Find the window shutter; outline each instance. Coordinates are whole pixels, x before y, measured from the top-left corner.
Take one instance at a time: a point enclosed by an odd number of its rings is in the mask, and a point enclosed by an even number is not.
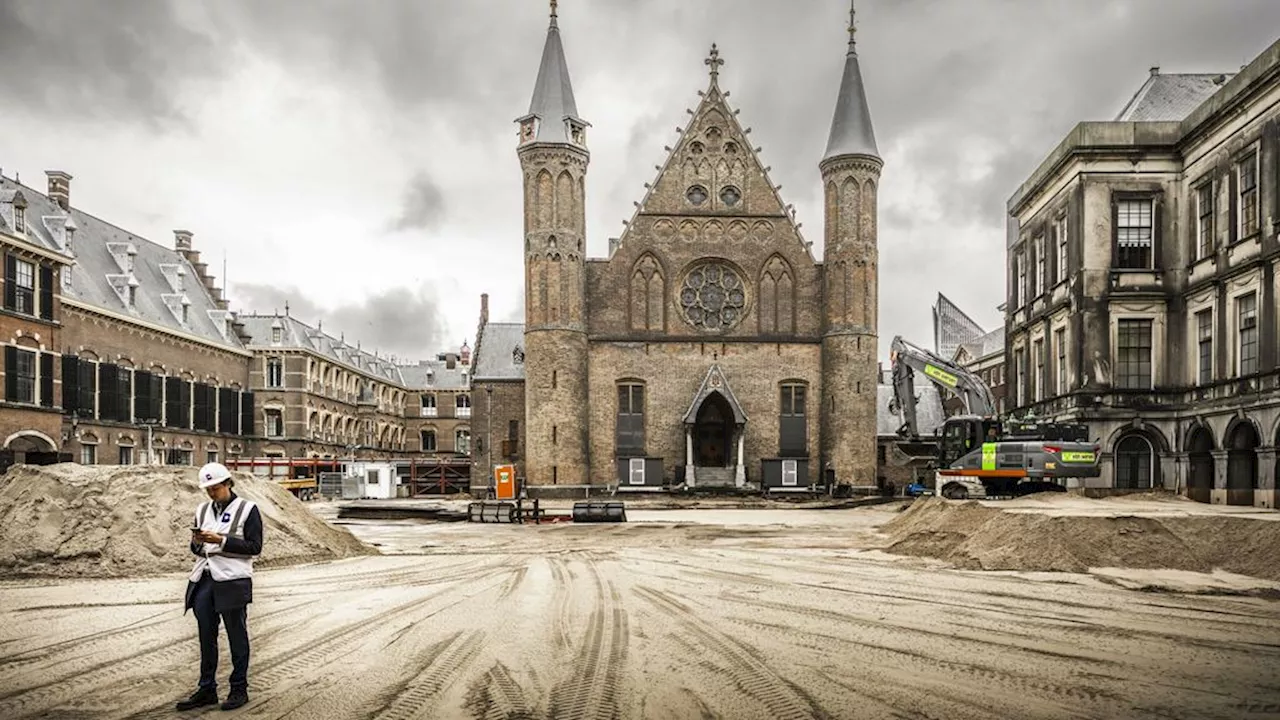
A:
[[[1162,268],[1162,256],[1163,204],[1163,197],[1158,195],[1152,199],[1153,206],[1152,221],[1152,256],[1151,267],[1158,270]],[[1191,227],[1196,228],[1194,222]],[[1194,230],[1191,236],[1195,237]]]
[[[4,280],[5,284],[4,297],[4,309],[14,310],[16,306],[16,258],[11,255],[5,255],[5,271]]]
[[[1119,263],[1119,233],[1118,202],[1114,195],[1111,198],[1111,233],[1112,257],[1109,266],[1113,268],[1118,267]]]
[[[98,365],[99,411],[99,418],[104,419],[115,419],[117,415],[118,388],[117,383],[117,365],[102,363]]]
[[[78,366],[79,415],[83,417],[94,417],[96,387],[96,376],[94,364],[89,362],[82,361]]]
[[[40,405],[47,407],[54,407],[54,355],[51,353],[40,353]]]
[[[192,383],[182,380],[179,385],[180,416],[177,427],[188,429],[192,428],[191,414],[192,404]]]
[[[62,405],[64,414],[74,415],[79,407],[78,385],[79,375],[79,357],[68,355],[62,355]]]
[[[150,400],[151,383],[150,385],[151,372],[139,370],[134,373],[133,397],[137,421],[141,423],[149,419],[151,407]]]
[[[17,401],[17,356],[18,351],[15,346],[5,346],[5,398],[10,401]]]
[[[39,281],[40,285],[39,294],[40,301],[39,314],[41,318],[48,320],[53,320],[54,274],[53,269],[42,264],[39,268]]]
[[[255,419],[254,404],[254,392],[244,391],[240,395],[240,430],[239,434],[242,436],[254,436],[255,432],[254,423]]]
[[[181,379],[169,377],[164,379],[165,389],[165,426],[174,428],[181,427],[181,404],[180,391]]]

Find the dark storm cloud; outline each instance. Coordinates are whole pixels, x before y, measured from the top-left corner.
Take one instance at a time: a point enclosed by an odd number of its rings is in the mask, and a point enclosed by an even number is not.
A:
[[[169,0],[112,0],[108,2],[82,2],[75,0],[0,0],[0,94],[7,106],[94,120],[120,120],[169,121],[183,118],[175,102],[182,81],[216,75],[217,69],[211,40],[181,23]]]
[[[238,284],[233,287],[232,306],[245,311],[261,313],[284,312],[287,303],[290,315],[312,326],[322,322],[324,332],[335,337],[345,336],[346,342],[354,346],[359,342],[364,349],[386,355],[393,354],[408,361],[435,356],[445,341],[437,299],[430,289],[391,288],[363,300],[329,309],[322,308],[296,287],[280,287],[258,284]]]
[[[414,230],[430,230],[438,227],[444,218],[445,208],[444,192],[427,172],[419,172],[410,181],[406,188],[399,217],[394,222],[391,227],[395,231]]]

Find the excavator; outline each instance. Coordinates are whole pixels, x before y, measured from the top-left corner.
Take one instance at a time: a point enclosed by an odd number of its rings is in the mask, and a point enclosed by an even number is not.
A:
[[[898,336],[892,341],[890,357],[893,379],[893,398],[889,409],[904,420],[896,433],[910,443],[920,443],[915,386],[916,373],[938,385],[940,397],[956,396],[965,404],[963,413],[946,418],[935,440],[937,451],[931,466],[935,473],[934,494],[951,499],[1014,497],[1037,492],[1065,491],[1065,478],[1100,477],[1099,444],[1088,439],[1088,427],[1082,424],[1042,422],[1032,418],[1002,418],[997,414],[995,399],[986,384],[972,372]]]

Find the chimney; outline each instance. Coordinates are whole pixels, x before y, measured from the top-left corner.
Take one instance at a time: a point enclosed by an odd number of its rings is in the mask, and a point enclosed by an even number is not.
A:
[[[55,202],[65,211],[70,211],[70,185],[72,178],[70,174],[57,170],[50,170],[46,172],[48,180],[48,197]]]
[[[489,297],[487,293],[482,293],[481,299],[480,325],[487,325],[488,321],[488,301]]]
[[[188,251],[192,250],[192,245],[193,233],[188,230],[173,230],[175,236],[174,247],[179,252]]]
[[[448,353],[445,357],[447,369],[455,369],[457,361],[457,356],[452,353]]]
[[[1156,76],[1160,74],[1160,66],[1154,66],[1150,68],[1150,72],[1151,76]]]

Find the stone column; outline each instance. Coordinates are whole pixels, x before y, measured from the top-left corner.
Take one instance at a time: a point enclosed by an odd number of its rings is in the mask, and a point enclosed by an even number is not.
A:
[[[692,427],[687,427],[686,432],[686,486],[692,488],[695,484],[695,469],[692,434]]]
[[[1255,492],[1254,504],[1256,507],[1275,508],[1280,507],[1280,494],[1277,490],[1277,448],[1273,446],[1256,449],[1258,469],[1257,488]]]
[[[1153,482],[1153,489],[1162,489],[1171,490],[1177,487],[1177,461],[1178,455],[1171,453],[1162,453],[1157,454],[1159,465],[1159,487],[1155,487]]]
[[[737,462],[735,474],[735,484],[738,488],[742,488],[745,484],[744,444],[745,428],[739,427],[737,434]]]
[[[1213,450],[1212,454],[1214,461],[1214,482],[1210,500],[1211,504],[1227,504],[1227,489],[1228,451],[1222,450]]]
[[[1190,458],[1188,453],[1178,453],[1173,456],[1173,464],[1174,468],[1173,475],[1166,483],[1166,489],[1170,489],[1180,494],[1187,494],[1191,475]]]

